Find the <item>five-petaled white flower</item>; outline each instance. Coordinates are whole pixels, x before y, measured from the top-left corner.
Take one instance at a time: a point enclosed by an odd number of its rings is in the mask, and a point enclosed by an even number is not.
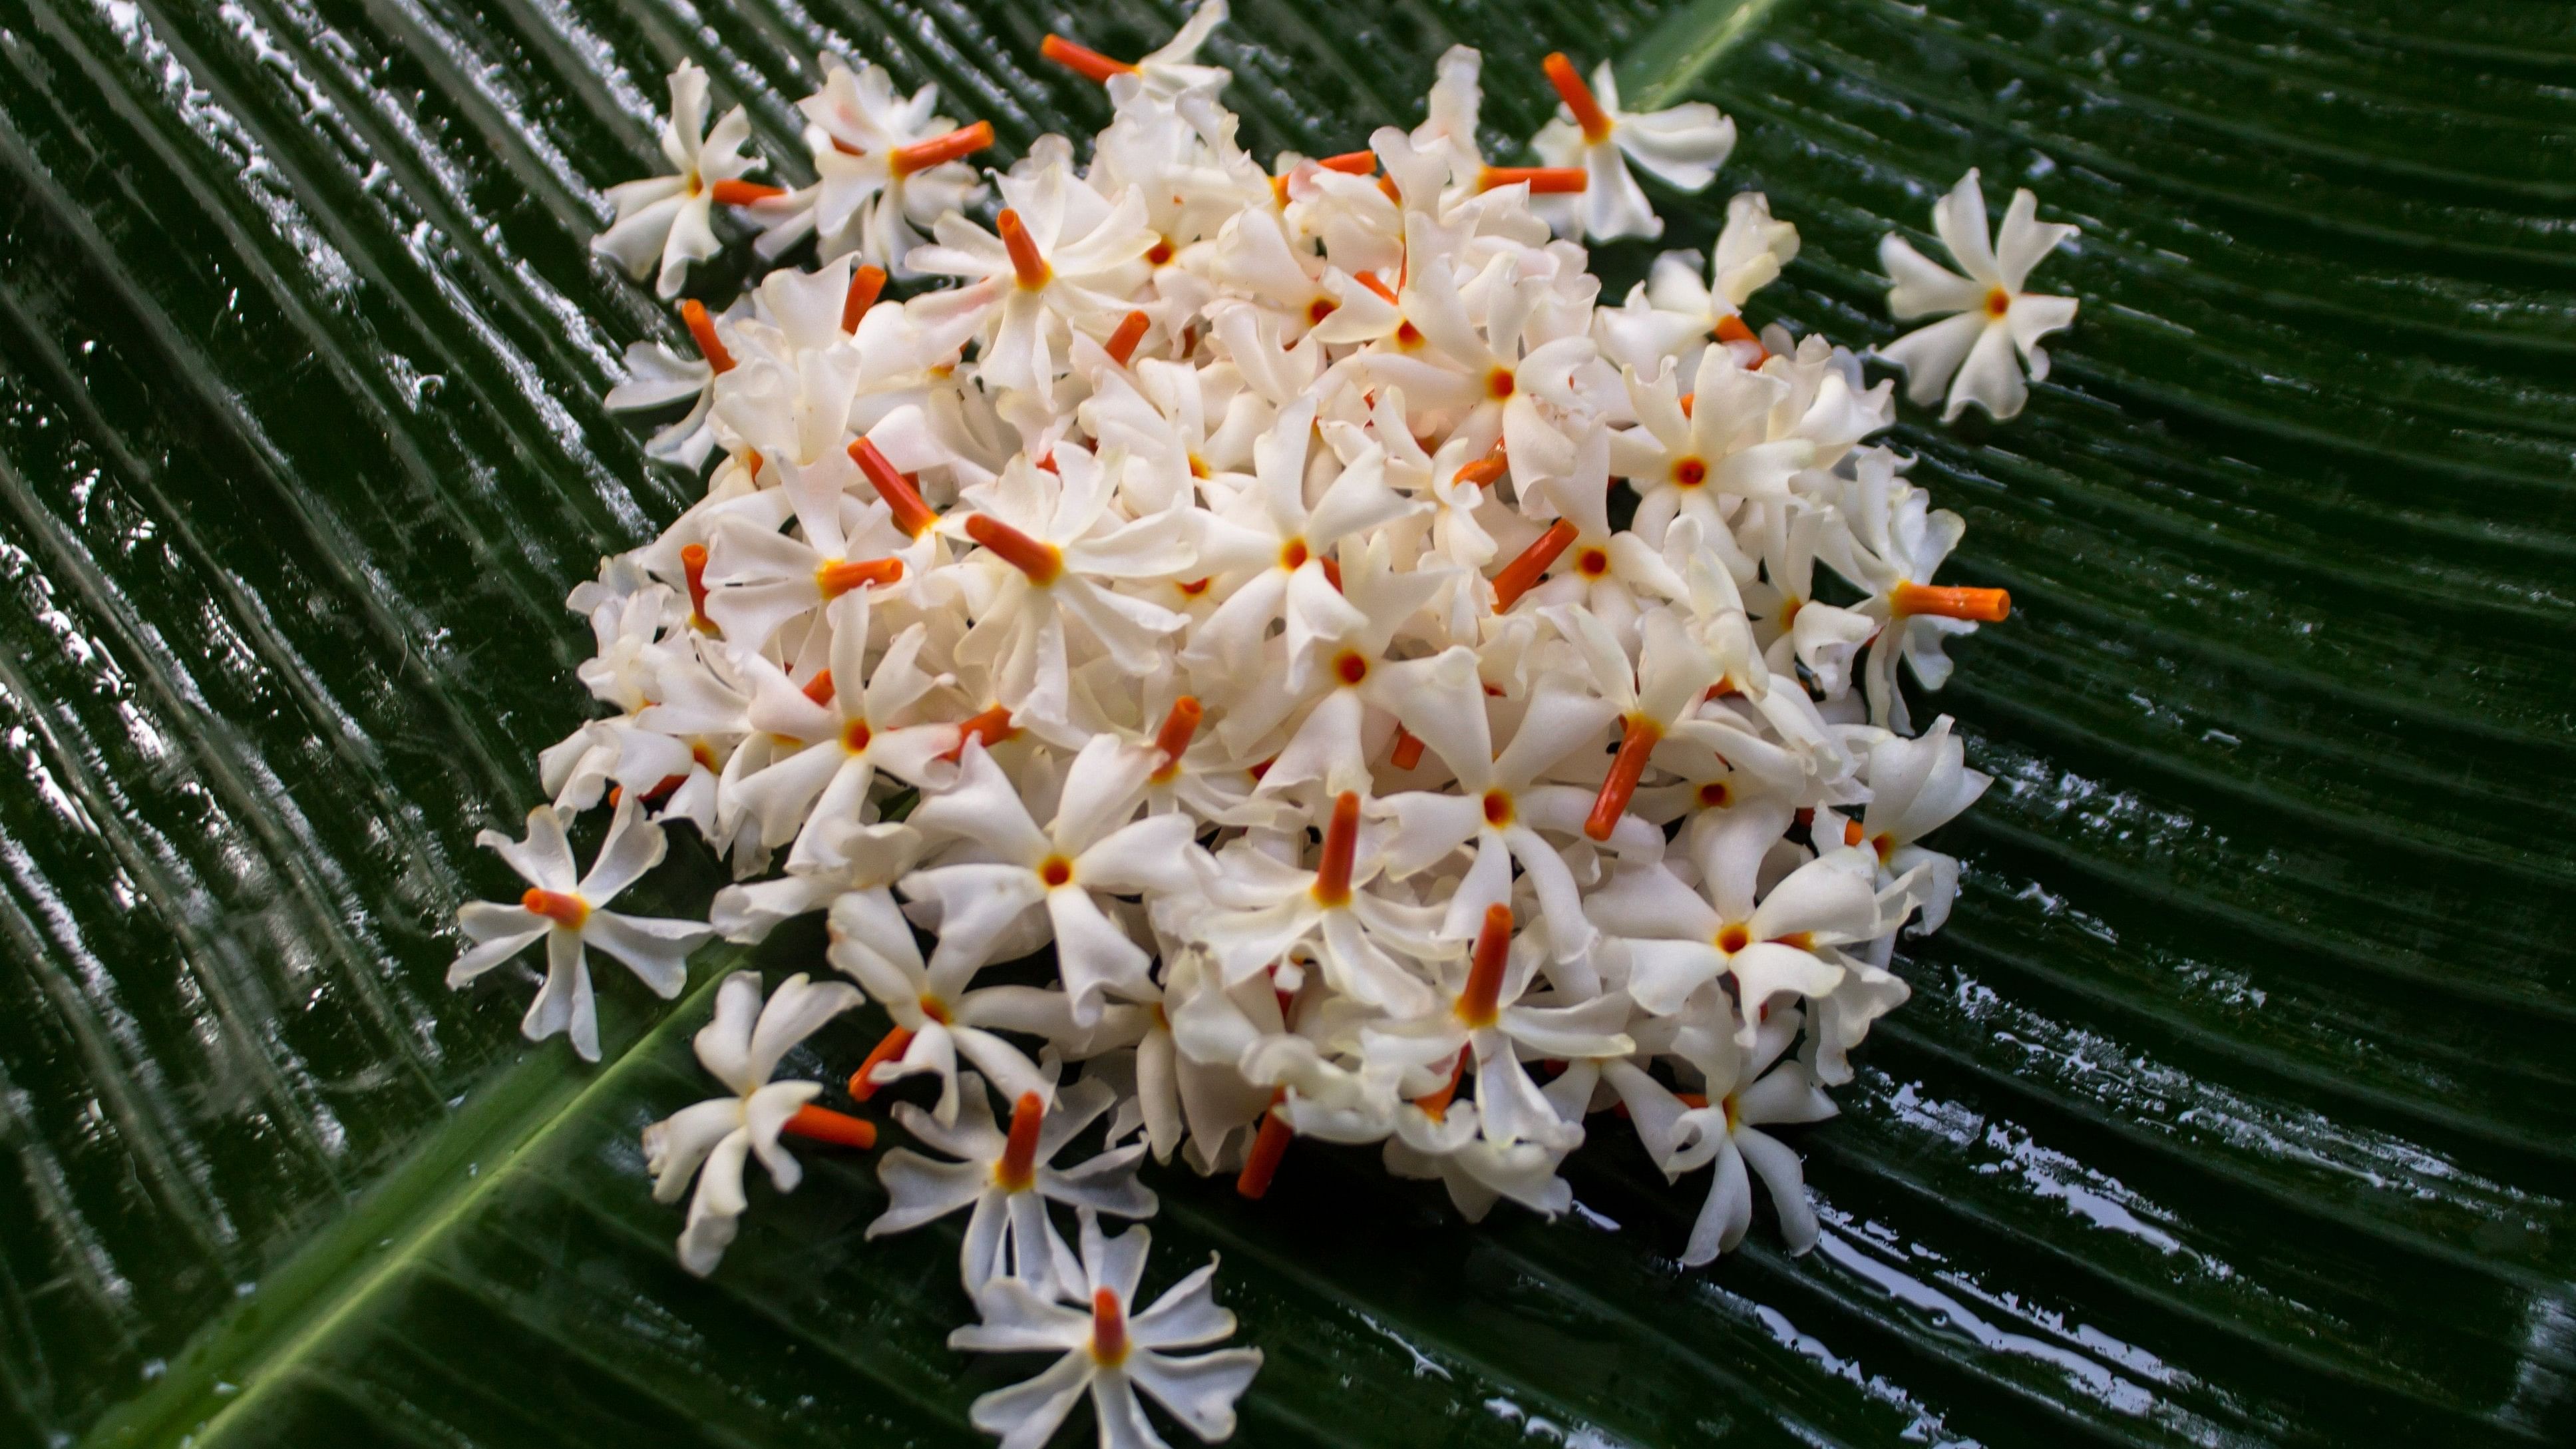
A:
[[[1537,209],[1568,235],[1578,230],[1597,241],[1660,236],[1664,226],[1628,169],[1630,161],[1677,189],[1696,192],[1707,187],[1735,145],[1737,128],[1715,106],[1698,101],[1648,113],[1623,112],[1611,64],[1605,60],[1596,68],[1588,87],[1569,58],[1559,51],[1545,57],[1544,67],[1564,106],[1530,141],[1531,149],[1550,167],[1581,167],[1587,178],[1583,191],[1536,198]]]
[[[1175,1285],[1140,1313],[1132,1309],[1150,1244],[1150,1231],[1139,1225],[1114,1238],[1105,1237],[1094,1214],[1085,1208],[1080,1216],[1080,1271],[1060,1286],[1070,1307],[1014,1278],[995,1278],[975,1296],[983,1322],[953,1331],[950,1347],[977,1352],[1061,1351],[1064,1356],[1037,1378],[978,1397],[969,1412],[976,1427],[1000,1436],[1003,1449],[1034,1449],[1046,1443],[1085,1391],[1092,1397],[1101,1449],[1164,1449],[1165,1443],[1148,1419],[1137,1396],[1139,1390],[1169,1411],[1202,1442],[1227,1439],[1235,1425],[1234,1405],[1264,1361],[1259,1349],[1227,1349],[1185,1356],[1171,1352],[1214,1344],[1234,1334],[1235,1316],[1215,1302],[1212,1286],[1216,1258]]]
[[[490,829],[478,834],[477,843],[498,853],[530,886],[517,905],[473,901],[459,910],[459,925],[475,943],[450,966],[448,986],[461,987],[544,937],[548,952],[548,974],[521,1027],[532,1041],[567,1032],[578,1055],[592,1062],[600,1059],[595,1003],[584,947],[593,944],[625,964],[661,998],[676,998],[685,980],[688,953],[714,936],[711,928],[692,921],[628,916],[600,909],[661,861],[668,846],[662,827],[643,817],[639,795],[628,791],[621,799],[590,872],[575,879],[575,861],[558,811],[548,804],[529,811],[526,839],[517,841]]]
[[[959,1160],[940,1161],[900,1147],[884,1155],[878,1168],[889,1197],[888,1207],[866,1230],[869,1238],[902,1232],[972,1207],[961,1250],[961,1273],[971,1294],[1001,1276],[1017,1277],[1043,1293],[1077,1277],[1044,1206],[1048,1200],[1128,1218],[1150,1217],[1157,1209],[1157,1196],[1136,1180],[1136,1165],[1147,1149],[1142,1142],[1115,1148],[1059,1170],[1052,1158],[1115,1103],[1112,1090],[1094,1078],[1060,1090],[1052,1107],[1035,1091],[1017,1098],[1007,1133],[996,1126],[986,1088],[978,1075],[964,1072],[959,1079],[965,1107],[955,1122],[944,1124],[911,1103],[897,1103],[892,1115],[914,1138]]]
[[[675,1202],[694,1176],[697,1187],[679,1243],[680,1262],[701,1277],[712,1272],[734,1238],[747,1203],[742,1183],[747,1157],[758,1156],[779,1192],[792,1191],[802,1179],[801,1165],[780,1145],[781,1133],[790,1132],[862,1148],[874,1144],[873,1125],[811,1104],[824,1088],[815,1081],[771,1082],[783,1056],[834,1016],[860,1002],[859,992],[845,983],[812,984],[804,973],[789,976],[763,1004],[757,972],[732,973],[719,988],[713,1018],[692,1040],[701,1065],[736,1095],[702,1101],[643,1129],[642,1143],[657,1202]]]
[[[1972,402],[2000,421],[2018,415],[2028,397],[2017,349],[2033,381],[2046,379],[2050,362],[2039,340],[2073,323],[2078,305],[2074,298],[2027,293],[2022,289],[2029,274],[2051,251],[2080,232],[2074,225],[2036,222],[2036,196],[2027,189],[2018,189],[1991,244],[1978,171],[1972,167],[1934,209],[1934,226],[1945,247],[1967,274],[1963,277],[1929,260],[1893,232],[1882,239],[1879,259],[1893,281],[1888,296],[1891,315],[1899,321],[1938,314],[1957,314],[1908,334],[1878,350],[1878,356],[1908,372],[1908,397],[1924,407],[1945,398],[1944,421],[1954,419]]]
[[[745,183],[739,178],[763,162],[741,152],[750,135],[746,113],[738,106],[725,113],[710,132],[705,128],[708,82],[705,70],[685,61],[670,76],[671,111],[659,136],[662,153],[674,168],[673,174],[619,184],[607,191],[617,213],[615,222],[591,243],[594,253],[615,261],[637,280],[654,275],[657,294],[666,299],[677,296],[689,264],[714,256],[720,247],[711,225],[711,210],[716,203],[745,204],[778,194],[778,188]]]

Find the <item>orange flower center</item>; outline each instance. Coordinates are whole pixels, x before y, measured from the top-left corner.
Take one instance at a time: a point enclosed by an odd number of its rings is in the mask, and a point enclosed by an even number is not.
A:
[[[1072,881],[1075,870],[1071,861],[1060,855],[1053,855],[1043,861],[1038,869],[1040,880],[1050,888],[1063,887]]]

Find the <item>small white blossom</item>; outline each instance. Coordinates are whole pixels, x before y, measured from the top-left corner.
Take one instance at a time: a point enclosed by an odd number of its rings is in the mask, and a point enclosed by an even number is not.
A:
[[[892,1115],[912,1136],[957,1160],[941,1161],[899,1147],[880,1158],[879,1173],[888,1193],[888,1207],[866,1230],[870,1238],[909,1230],[966,1208],[972,1209],[961,1249],[961,1274],[970,1293],[1001,1276],[1019,1277],[1041,1294],[1074,1279],[1046,1213],[1047,1200],[1128,1218],[1150,1217],[1157,1207],[1156,1195],[1136,1180],[1135,1166],[1146,1150],[1142,1143],[1111,1149],[1065,1169],[1052,1162],[1077,1135],[1113,1107],[1115,1094],[1101,1082],[1087,1079],[1059,1092],[1051,1106],[1034,1090],[1016,1099],[1008,1132],[996,1127],[983,1080],[969,1072],[959,1078],[964,1109],[950,1125],[908,1103],[897,1104]]]
[[[1165,1442],[1145,1414],[1137,1394],[1152,1398],[1202,1442],[1224,1441],[1235,1429],[1234,1405],[1264,1362],[1258,1349],[1227,1349],[1184,1355],[1173,1351],[1207,1347],[1233,1335],[1236,1318],[1215,1302],[1212,1285],[1217,1259],[1185,1277],[1139,1313],[1133,1306],[1150,1244],[1150,1232],[1140,1225],[1109,1239],[1089,1208],[1080,1214],[1080,1273],[1062,1284],[1062,1303],[1014,1278],[995,1278],[975,1295],[982,1322],[952,1332],[950,1347],[979,1352],[1061,1351],[1063,1356],[1037,1378],[980,1396],[969,1409],[975,1427],[999,1436],[1004,1449],[1033,1449],[1046,1443],[1086,1391],[1093,1401],[1101,1449],[1165,1449]]]
[[[653,275],[658,296],[677,296],[689,264],[714,256],[720,248],[711,225],[712,206],[720,202],[742,204],[776,193],[776,188],[750,186],[739,179],[762,162],[741,152],[751,133],[745,112],[738,106],[724,113],[711,131],[705,129],[709,82],[703,69],[684,61],[669,79],[671,108],[660,135],[661,152],[674,168],[672,174],[612,186],[607,194],[617,210],[615,223],[592,241],[592,251],[617,262],[637,280]]]
[[[1598,242],[1633,236],[1651,239],[1660,236],[1664,226],[1629,171],[1630,162],[1677,189],[1695,193],[1708,187],[1736,143],[1736,126],[1713,106],[1699,101],[1645,114],[1622,111],[1612,66],[1602,61],[1587,84],[1562,52],[1546,56],[1545,70],[1563,102],[1558,114],[1530,140],[1531,148],[1548,167],[1581,167],[1588,180],[1583,192],[1540,198],[1539,210],[1567,233],[1579,230]]]
[[[630,792],[621,800],[591,870],[578,878],[560,815],[549,805],[530,810],[523,841],[486,829],[476,842],[500,855],[531,886],[516,905],[474,901],[459,909],[459,924],[474,944],[451,965],[446,978],[450,988],[463,986],[544,938],[549,963],[545,980],[521,1027],[531,1041],[566,1032],[583,1060],[600,1060],[596,1012],[585,947],[596,946],[629,967],[657,996],[675,998],[686,978],[688,953],[714,936],[710,928],[691,921],[622,915],[601,908],[661,861],[668,846],[662,828],[642,816],[640,799]]]
[[[823,1091],[820,1082],[771,1082],[783,1056],[835,1015],[859,1003],[857,990],[841,982],[812,985],[803,973],[790,976],[763,1002],[757,972],[737,972],[720,985],[712,1021],[693,1037],[695,1053],[704,1068],[735,1094],[697,1103],[643,1129],[642,1144],[657,1202],[675,1202],[694,1177],[696,1189],[679,1243],[680,1262],[699,1277],[712,1272],[737,1233],[739,1217],[748,1206],[742,1183],[747,1159],[757,1156],[779,1192],[793,1191],[802,1178],[802,1167],[781,1145],[780,1136],[811,1116],[817,1123],[806,1131],[860,1147],[874,1141],[868,1124],[809,1105]]]
[[[1972,167],[1934,209],[1935,230],[1966,277],[1934,263],[1893,232],[1881,240],[1880,261],[1894,282],[1888,294],[1891,315],[1899,321],[1939,314],[1957,314],[1908,334],[1879,350],[1878,356],[1908,372],[1908,398],[1922,407],[1945,399],[1943,421],[1954,419],[1972,402],[2000,421],[2018,415],[2027,399],[2023,363],[2032,380],[2045,380],[2050,362],[2038,342],[2048,334],[2072,325],[2078,306],[2076,299],[2025,292],[2027,275],[2056,248],[2080,232],[2074,225],[2037,222],[2035,194],[2018,188],[1991,243],[1978,171]]]

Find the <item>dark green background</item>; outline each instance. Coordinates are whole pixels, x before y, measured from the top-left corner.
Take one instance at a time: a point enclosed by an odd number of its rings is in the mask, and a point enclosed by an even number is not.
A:
[[[1904,965],[1917,999],[1872,1036],[1842,1119],[1801,1138],[1828,1242],[1792,1261],[1769,1230],[1705,1273],[1672,1267],[1699,1189],[1665,1192],[1633,1145],[1605,1140],[1572,1170],[1582,1216],[1462,1228],[1431,1187],[1388,1184],[1367,1155],[1300,1147],[1264,1204],[1166,1171],[1157,1283],[1221,1248],[1221,1289],[1270,1363],[1244,1406],[1243,1443],[2576,1442],[2575,1068],[2576,827],[2576,9],[2550,0],[1796,0],[1590,7],[1539,0],[1249,0],[1218,46],[1257,149],[1349,150],[1380,120],[1410,121],[1443,46],[1482,45],[1498,138],[1541,119],[1543,52],[1617,53],[1631,93],[1718,99],[1744,129],[1726,187],[1667,207],[1676,244],[1704,244],[1734,186],[1764,187],[1807,250],[1755,309],[1856,345],[1887,339],[1872,248],[1976,163],[1997,206],[2022,181],[2086,234],[2041,280],[2085,300],[2052,379],[2013,425],[1945,432],[1911,409],[1894,440],[1971,530],[1955,578],[2013,589],[2015,618],[1965,645],[1947,707],[1998,786],[1946,839],[1969,873],[1951,929]],[[703,1089],[685,1049],[703,994],[656,1032],[634,981],[606,980],[608,1068],[518,1040],[522,990],[443,991],[454,905],[515,886],[469,839],[532,800],[533,752],[579,719],[586,632],[557,602],[602,552],[642,540],[688,496],[596,402],[626,341],[677,331],[645,293],[587,258],[602,185],[648,171],[663,71],[694,55],[783,157],[811,52],[836,35],[1019,144],[1105,119],[1097,92],[1034,59],[1050,25],[1125,55],[1160,41],[1177,12],[1130,1],[1084,17],[1011,3],[681,5],[650,0],[8,0],[0,5],[0,690],[0,1445],[198,1441],[231,1445],[864,1445],[972,1442],[965,1403],[1025,1369],[953,1356],[954,1234],[861,1243],[881,1197],[863,1159],[828,1160],[792,1199],[758,1191],[746,1235],[706,1285],[671,1261],[680,1214],[646,1199],[634,1132]],[[805,1071],[845,1070],[879,1027],[872,1013],[827,1031]],[[701,902],[713,877],[682,859],[654,883],[666,904]],[[808,929],[763,953],[771,973],[819,964]]]

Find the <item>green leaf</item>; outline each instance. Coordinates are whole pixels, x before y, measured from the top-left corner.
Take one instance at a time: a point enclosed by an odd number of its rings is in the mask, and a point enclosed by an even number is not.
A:
[[[1615,55],[1631,95],[1720,101],[1745,139],[1716,194],[1662,201],[1676,245],[1705,245],[1733,187],[1766,189],[1806,250],[1762,306],[1854,346],[1888,339],[1873,250],[1970,164],[2086,229],[2042,280],[2085,301],[2024,417],[1951,432],[1909,409],[1897,441],[1970,528],[1960,579],[2012,588],[2015,617],[1964,645],[1947,708],[2000,785],[1946,840],[1970,865],[1953,924],[1904,963],[1917,997],[1873,1036],[1841,1118],[1801,1138],[1828,1241],[1791,1260],[1768,1233],[1705,1272],[1671,1263],[1697,1200],[1606,1139],[1572,1169],[1582,1213],[1464,1227],[1431,1188],[1387,1182],[1370,1155],[1299,1144],[1265,1202],[1166,1171],[1156,1282],[1222,1251],[1221,1291],[1269,1362],[1243,1408],[1242,1443],[2569,1442],[2576,1439],[2576,795],[2576,386],[2576,21],[2563,7],[2387,0],[1703,0],[1692,6],[1248,0],[1220,47],[1255,146],[1336,152],[1413,115],[1441,48],[1482,45],[1496,140],[1536,128],[1546,50]],[[721,959],[676,1009],[606,981],[608,1066],[519,1041],[517,989],[444,990],[453,907],[503,883],[468,842],[533,797],[533,754],[584,715],[566,589],[686,501],[597,400],[626,341],[676,332],[649,297],[586,258],[602,186],[645,168],[662,72],[693,55],[782,157],[812,51],[839,44],[994,120],[1009,144],[1102,121],[1100,96],[1035,59],[1049,27],[1131,55],[1168,33],[1175,9],[642,0],[23,1],[0,30],[0,723],[15,767],[0,804],[0,1444],[974,1444],[964,1406],[1016,1370],[952,1353],[955,1233],[862,1240],[881,1198],[867,1159],[821,1151],[796,1195],[767,1194],[710,1282],[672,1260],[681,1213],[646,1196],[636,1131],[702,1090],[686,1047]],[[883,1024],[870,1013],[819,1036],[801,1071],[843,1072]],[[768,976],[820,966],[810,922],[753,954]],[[716,875],[692,858],[654,881],[668,903],[703,901]],[[1638,275],[1649,251],[1603,249],[1605,274]]]

